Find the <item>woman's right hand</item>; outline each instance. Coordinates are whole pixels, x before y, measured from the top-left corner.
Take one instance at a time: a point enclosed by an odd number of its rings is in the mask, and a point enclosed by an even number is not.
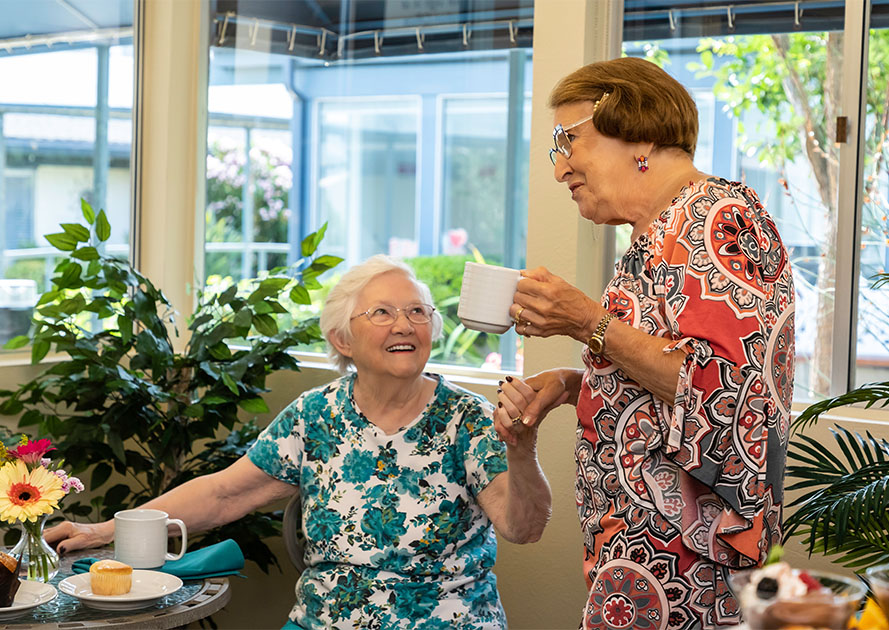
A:
[[[495,413],[495,428],[501,439],[509,445],[516,446],[518,442],[518,433],[537,426],[552,409],[569,402],[574,404],[579,396],[582,371],[566,368],[549,370],[539,373],[524,380],[514,377],[509,377],[502,383],[498,397],[498,407]],[[520,417],[521,421],[514,424],[512,420]]]
[[[55,547],[60,554],[77,550],[104,546],[113,542],[114,534],[114,522],[110,520],[102,523],[78,523],[66,521],[45,531],[44,537],[50,545]]]

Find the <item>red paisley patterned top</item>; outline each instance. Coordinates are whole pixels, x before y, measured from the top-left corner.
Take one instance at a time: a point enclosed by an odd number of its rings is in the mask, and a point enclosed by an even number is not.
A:
[[[708,628],[738,623],[738,605],[725,585],[729,570],[757,565],[780,538],[781,505],[794,365],[794,292],[788,255],[774,224],[753,191],[744,185],[713,178],[688,185],[674,202],[624,254],[601,302],[623,322],[648,333],[673,340],[666,350],[686,353],[673,406],[663,403],[606,360],[583,352],[587,368],[578,404],[577,476],[576,495],[586,548],[585,570],[591,590],[584,617],[584,628]]]

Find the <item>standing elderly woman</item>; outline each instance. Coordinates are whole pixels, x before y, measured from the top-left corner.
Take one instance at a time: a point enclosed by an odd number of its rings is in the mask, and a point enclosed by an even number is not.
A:
[[[538,540],[549,517],[552,495],[536,459],[536,432],[530,431],[505,449],[494,430],[493,407],[483,399],[424,371],[433,341],[440,336],[442,320],[432,305],[429,289],[417,280],[410,268],[381,255],[349,270],[329,294],[320,321],[336,365],[355,370],[327,385],[306,392],[289,405],[261,435],[247,455],[226,470],[191,481],[146,504],[182,519],[191,531],[222,525],[270,502],[301,492],[307,566],[296,584],[296,603],[285,628],[500,629],[507,625],[491,569],[496,557],[495,527],[506,540],[522,543]],[[95,525],[66,523],[46,533],[65,551],[112,542],[113,521]]]
[[[683,87],[653,63],[632,57],[587,65],[564,78],[551,93],[555,146],[551,153],[556,179],[566,184],[583,217],[598,224],[631,224],[633,237],[599,303],[543,267],[523,272],[511,309],[519,333],[531,336],[567,335],[583,343],[585,370],[557,369],[504,384],[496,417],[499,433],[510,444],[553,409],[566,402],[578,407],[576,496],[585,544],[584,566],[590,592],[583,619],[583,628],[715,628],[739,622],[738,604],[725,584],[732,570],[759,565],[780,537],[781,504],[793,378],[794,336],[794,294],[788,254],[771,219],[751,188],[698,172],[693,163],[698,125],[695,103]]]

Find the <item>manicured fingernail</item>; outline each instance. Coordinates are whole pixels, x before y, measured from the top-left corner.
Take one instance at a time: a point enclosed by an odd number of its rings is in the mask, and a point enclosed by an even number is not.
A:
[[[512,380],[513,380],[511,376],[507,376],[505,377],[507,382],[512,382]]]
[[[498,400],[498,407],[501,408],[502,408],[503,405],[501,401],[500,403]]]
[[[528,425],[530,424],[531,420],[530,418],[526,417],[522,419],[522,423],[527,426]]]
[[[504,382],[503,380],[499,380],[498,383],[498,384],[502,386]],[[507,378],[509,378],[508,376]]]
[[[499,387],[497,390],[498,395],[499,394],[503,392],[502,391]]]

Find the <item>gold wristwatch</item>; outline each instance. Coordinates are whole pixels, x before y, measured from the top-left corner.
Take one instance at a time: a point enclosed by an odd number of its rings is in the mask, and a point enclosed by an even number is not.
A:
[[[594,332],[587,343],[588,346],[594,355],[600,355],[604,352],[605,342],[605,331],[611,320],[615,318],[614,314],[610,312],[607,312],[601,319]]]

